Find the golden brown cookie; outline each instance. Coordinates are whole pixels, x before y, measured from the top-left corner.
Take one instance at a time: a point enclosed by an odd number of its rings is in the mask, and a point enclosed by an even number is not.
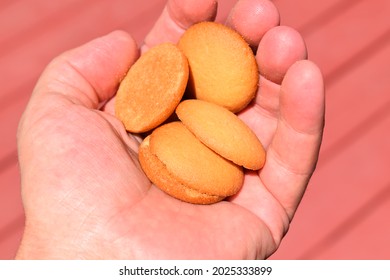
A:
[[[192,99],[181,102],[176,109],[176,114],[183,123],[201,142],[223,157],[232,161],[238,165],[242,166],[248,169],[257,170],[263,167],[265,160],[265,151],[261,143],[257,137],[248,126],[233,113],[226,109],[218,105],[205,101]]]
[[[217,196],[204,194],[190,188],[184,185],[180,182],[168,171],[166,167],[156,156],[151,153],[150,148],[150,136],[147,136],[141,144],[139,150],[139,159],[143,169],[148,178],[157,186],[162,190],[171,196],[190,203],[199,204],[211,204],[222,200],[226,197],[221,196]]]
[[[241,167],[215,153],[203,144],[180,122],[172,122],[159,127],[147,138],[142,142],[139,152],[139,157],[142,168],[151,181],[161,189],[165,191],[169,194],[177,198],[188,202],[205,204],[219,201],[238,192],[243,183],[243,171]],[[170,175],[165,177],[166,172]]]
[[[140,57],[130,69],[121,83],[116,95],[115,106],[115,114],[123,123],[129,132],[139,133],[148,131],[156,127],[165,121],[174,111],[183,96],[187,84],[189,72],[187,59],[176,45],[169,43],[164,43],[152,48]]]
[[[179,40],[178,46],[185,54],[188,60],[190,68],[190,75],[187,89],[191,98],[204,100],[218,104],[228,109],[233,112],[237,112],[243,109],[254,97],[257,90],[259,77],[258,74],[258,67],[253,52],[242,36],[235,31],[221,24],[213,22],[201,22],[190,27]]]

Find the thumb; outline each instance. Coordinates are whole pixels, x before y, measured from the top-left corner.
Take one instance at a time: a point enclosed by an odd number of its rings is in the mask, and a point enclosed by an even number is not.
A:
[[[40,104],[50,95],[54,92],[58,93],[73,103],[79,104],[92,109],[98,108],[99,104],[108,100],[114,95],[121,79],[125,76],[126,72],[139,56],[139,51],[135,40],[129,35],[122,31],[115,31],[104,36],[91,41],[77,48],[67,51],[53,60],[47,67],[41,76],[34,90],[30,103],[36,104]]]

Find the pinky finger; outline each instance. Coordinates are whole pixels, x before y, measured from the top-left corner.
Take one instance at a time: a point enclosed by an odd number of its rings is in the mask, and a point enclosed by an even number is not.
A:
[[[323,132],[325,103],[323,78],[321,73],[315,64],[307,60],[303,60],[297,62],[288,70],[281,86],[280,107],[280,114],[275,134],[267,151],[267,158],[266,163],[260,174],[261,179],[268,189],[281,204],[285,209],[291,219],[301,199],[310,178],[316,166]]]

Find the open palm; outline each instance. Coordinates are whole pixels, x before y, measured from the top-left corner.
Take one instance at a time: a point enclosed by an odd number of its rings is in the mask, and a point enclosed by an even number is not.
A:
[[[193,205],[170,197],[151,184],[140,168],[137,157],[139,137],[127,134],[123,126],[113,113],[113,99],[120,80],[139,55],[139,50],[130,36],[123,32],[115,32],[68,52],[53,60],[39,80],[21,121],[18,133],[19,158],[21,169],[22,193],[26,216],[25,232],[17,257],[21,258],[156,259],[266,258],[276,250],[286,232],[316,164],[323,128],[324,98],[322,77],[315,65],[308,61],[297,61],[306,57],[306,50],[299,35],[291,28],[275,27],[279,20],[275,8],[268,0],[239,1],[226,24],[238,30],[258,52],[257,58],[261,71],[259,93],[254,102],[239,115],[256,133],[267,149],[267,162],[260,172],[246,172],[243,190],[228,200],[211,205]],[[153,45],[166,41],[176,41],[182,32],[194,22],[214,19],[216,11],[215,1],[169,1],[166,9],[145,40],[142,51]],[[255,14],[260,9],[248,9],[247,5],[258,5],[267,17]]]

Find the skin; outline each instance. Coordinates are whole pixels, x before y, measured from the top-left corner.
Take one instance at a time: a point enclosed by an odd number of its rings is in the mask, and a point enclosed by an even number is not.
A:
[[[237,195],[219,203],[205,206],[188,204],[170,197],[151,184],[140,168],[137,156],[139,137],[127,134],[123,126],[113,113],[113,101],[120,80],[142,52],[154,45],[166,41],[175,42],[186,28],[197,22],[215,19],[217,6],[215,1],[187,1],[168,1],[167,7],[145,40],[145,45],[138,47],[129,34],[117,31],[62,54],[49,64],[37,83],[29,103],[21,119],[18,132],[18,147],[23,200],[26,216],[25,231],[16,258],[21,259],[265,259],[275,251],[286,233],[316,165],[324,124],[324,88],[322,75],[317,66],[306,59],[306,47],[301,44],[302,38],[291,28],[277,28],[279,15],[271,2],[262,0],[241,1],[233,10],[226,25],[238,28],[244,38],[248,38],[253,49],[258,49],[256,57],[260,67],[266,64],[266,69],[277,72],[278,78],[273,81],[261,76],[258,95],[252,104],[238,115],[254,130],[267,149],[267,157],[264,168],[258,172],[246,172],[243,188]],[[267,14],[267,8],[271,11],[269,16],[260,21],[253,12],[260,10]],[[285,57],[273,64],[263,53],[273,53],[273,57]],[[262,44],[261,39],[272,31],[267,43]],[[240,18],[248,19],[245,23],[237,24]],[[252,27],[262,21],[258,29]],[[285,36],[293,38],[286,43]]]

